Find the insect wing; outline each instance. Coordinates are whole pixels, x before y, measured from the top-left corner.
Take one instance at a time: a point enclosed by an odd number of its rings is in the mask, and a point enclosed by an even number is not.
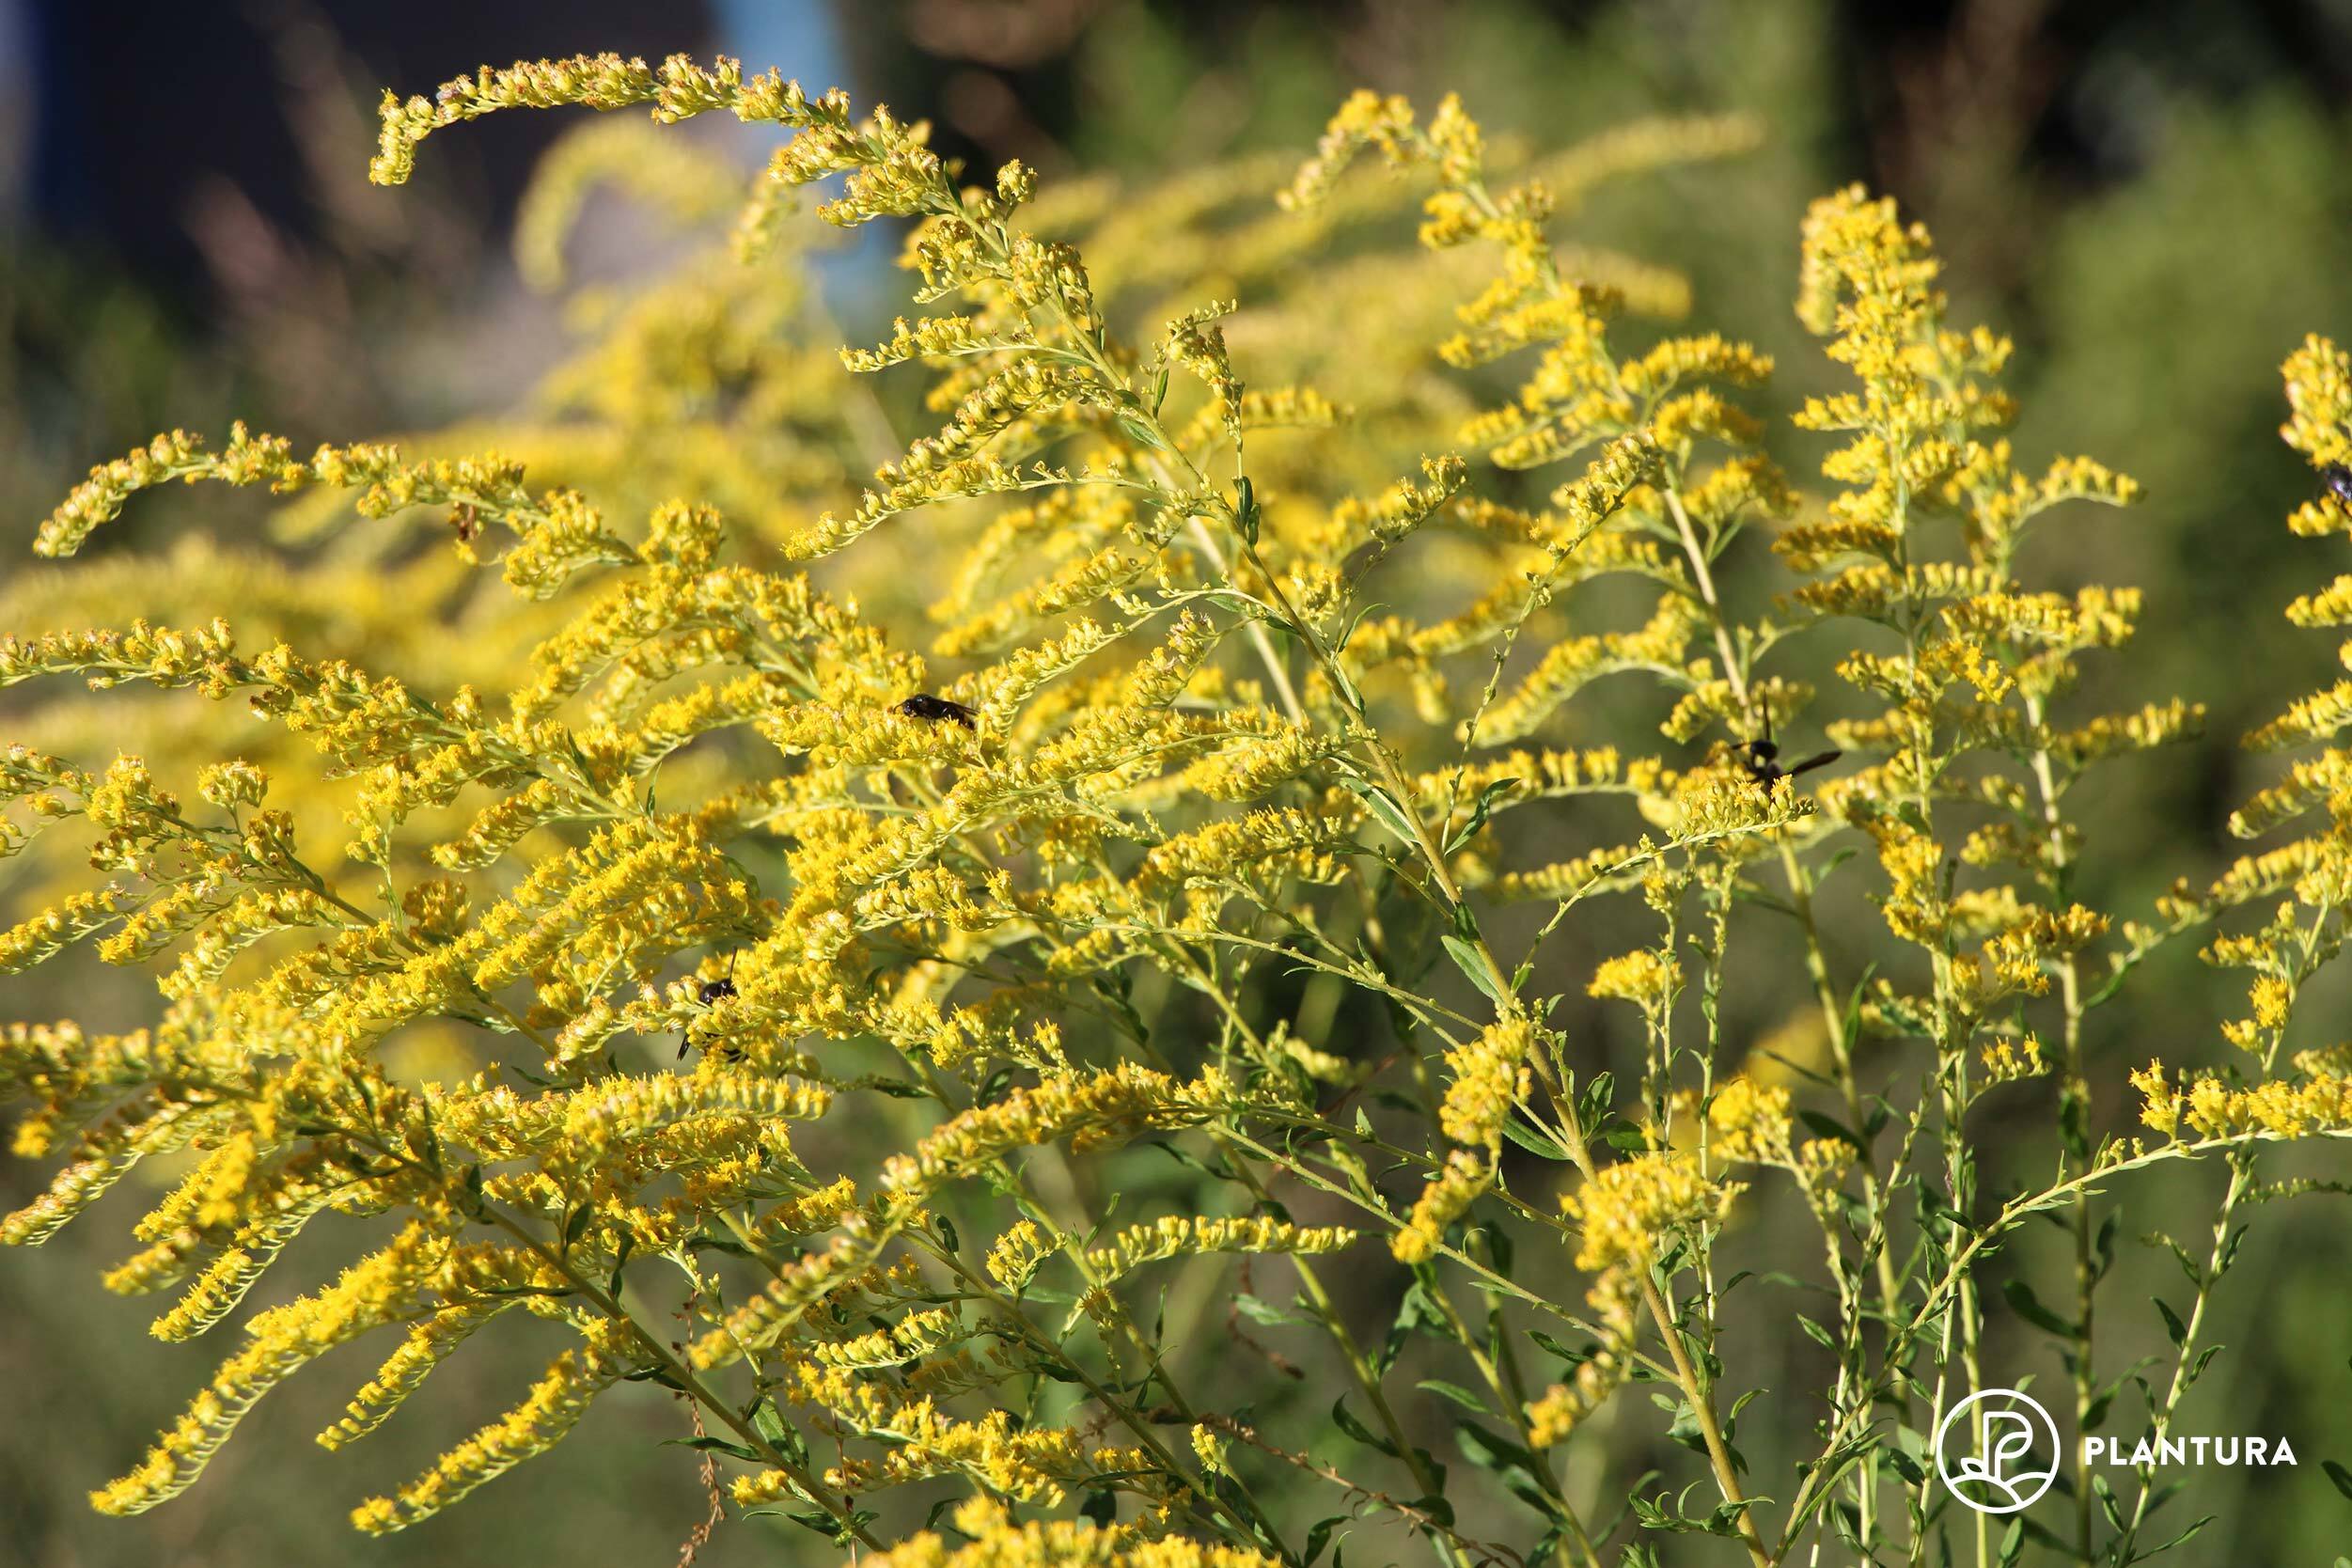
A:
[[[955,723],[968,729],[976,729],[977,711],[964,704],[928,694],[918,693],[904,699],[895,706],[895,711],[906,716],[932,723],[946,721]]]

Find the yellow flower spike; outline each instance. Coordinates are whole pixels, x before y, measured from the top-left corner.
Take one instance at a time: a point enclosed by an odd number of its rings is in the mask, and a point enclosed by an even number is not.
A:
[[[278,1382],[319,1355],[401,1313],[421,1278],[436,1241],[413,1225],[391,1244],[349,1268],[331,1289],[257,1315],[248,1325],[245,1344],[221,1366],[212,1382],[134,1470],[90,1497],[99,1512],[118,1514],[142,1513],[190,1486],[243,1416]]]
[[[631,1329],[606,1320],[582,1328],[582,1346],[560,1355],[523,1403],[447,1453],[395,1497],[370,1497],[353,1511],[353,1524],[369,1534],[388,1534],[422,1521],[512,1466],[554,1446],[583,1415],[590,1399],[627,1371],[626,1354],[635,1337]]]
[[[1397,1261],[1409,1264],[1423,1263],[1435,1254],[1447,1227],[1467,1211],[1471,1202],[1491,1184],[1494,1176],[1489,1160],[1459,1148],[1449,1154],[1446,1163],[1427,1184],[1414,1204],[1406,1224],[1390,1238],[1390,1251]]]
[[[1538,1039],[1536,1027],[1529,1020],[1514,1016],[1490,1026],[1470,1042],[1447,1053],[1446,1063],[1450,1076],[1439,1112],[1440,1126],[1457,1143],[1493,1152],[1498,1150],[1513,1102],[1529,1093],[1532,1074],[1526,1062]]]
[[[1122,1231],[1107,1245],[1086,1250],[1087,1271],[1106,1285],[1152,1262],[1215,1252],[1259,1254],[1322,1254],[1344,1249],[1359,1239],[1359,1232],[1341,1227],[1303,1227],[1256,1216],[1238,1218],[1169,1218]]]

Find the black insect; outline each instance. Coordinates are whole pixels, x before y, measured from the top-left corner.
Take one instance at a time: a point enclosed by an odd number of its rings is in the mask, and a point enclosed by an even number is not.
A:
[[[969,730],[976,729],[977,712],[964,704],[933,695],[917,693],[894,705],[893,711],[909,717],[929,723],[952,722]]]
[[[1771,734],[1771,717],[1768,705],[1764,711],[1765,727],[1764,737],[1735,743],[1741,764],[1752,781],[1767,788],[1780,779],[1793,777],[1824,766],[1839,759],[1842,752],[1837,749],[1827,750],[1785,767],[1779,762],[1780,748]]]
[[[1836,760],[1842,755],[1839,749],[1829,749],[1790,765],[1782,766],[1777,760],[1779,750],[1777,744],[1768,739],[1757,739],[1740,743],[1742,765],[1754,782],[1767,787],[1779,779],[1797,776]]]
[[[733,963],[731,957],[728,975],[703,981],[698,989],[698,999],[706,1008],[712,1007],[723,1000],[731,999],[740,995],[731,978]],[[692,1031],[688,1030],[682,1037],[678,1055],[682,1060],[693,1043]]]
[[[2352,509],[2352,468],[2341,463],[2328,463],[2318,471],[2327,489],[2341,505]]]

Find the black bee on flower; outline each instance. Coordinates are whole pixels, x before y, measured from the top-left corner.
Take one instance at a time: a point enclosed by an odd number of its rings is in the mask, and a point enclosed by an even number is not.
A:
[[[722,1001],[734,998],[740,994],[731,978],[732,963],[730,959],[729,974],[702,981],[698,989],[698,999],[704,1008],[711,1008]],[[682,1038],[678,1055],[682,1061],[694,1043],[692,1031],[688,1030]]]
[[[2322,466],[2318,472],[2328,491],[2341,506],[2352,510],[2352,468],[2341,463],[2331,463]]]
[[[1764,710],[1764,732],[1762,737],[1734,743],[1740,763],[1751,781],[1767,788],[1783,778],[1791,778],[1814,770],[1838,760],[1842,755],[1840,749],[1828,749],[1792,764],[1783,765],[1779,761],[1780,748],[1772,737],[1771,714],[1768,706]]]
[[[892,712],[927,723],[951,722],[970,730],[976,730],[977,711],[969,706],[930,694],[917,693],[894,705]]]
[[[1794,777],[1837,760],[1842,755],[1839,749],[1829,749],[1785,766],[1778,763],[1779,746],[1766,737],[1739,743],[1742,765],[1752,781],[1767,787],[1780,779]]]

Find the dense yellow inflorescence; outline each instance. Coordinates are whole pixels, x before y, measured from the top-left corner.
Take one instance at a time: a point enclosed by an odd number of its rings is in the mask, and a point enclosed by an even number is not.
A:
[[[143,1029],[15,1023],[0,1038],[16,1152],[64,1164],[0,1241],[40,1244],[145,1162],[172,1162],[108,1287],[165,1296],[153,1332],[188,1340],[224,1323],[306,1228],[390,1214],[398,1226],[326,1288],[254,1311],[209,1386],[97,1507],[134,1513],[180,1492],[278,1381],[363,1335],[389,1344],[319,1443],[354,1444],[507,1313],[558,1341],[516,1405],[353,1519],[373,1532],[409,1528],[563,1438],[612,1389],[650,1382],[690,1404],[697,1444],[740,1466],[726,1493],[877,1564],[1300,1568],[1343,1526],[1385,1521],[1454,1565],[1527,1558],[1469,1535],[1392,1377],[1410,1340],[1435,1341],[1464,1449],[1538,1514],[1558,1561],[1600,1561],[1552,1459],[1634,1375],[1654,1381],[1716,1502],[1645,1522],[1786,1561],[1868,1428],[1973,1353],[1981,1297],[1937,1202],[2008,1232],[1974,1188],[1975,1103],[2057,1078],[2070,1193],[2118,1162],[2352,1128],[2341,1054],[2283,1051],[2299,990],[2341,936],[2352,765],[2333,745],[2352,686],[2306,698],[2253,739],[2309,751],[2233,822],[2250,836],[2324,813],[2325,825],[2127,923],[2078,902],[2068,791],[2089,767],[2196,735],[2191,703],[2075,714],[2080,661],[2127,644],[2144,607],[2135,590],[2026,583],[2019,542],[2055,507],[2129,504],[2138,487],[2088,458],[2015,468],[2002,337],[1949,323],[1927,234],[1858,189],[1817,202],[1803,224],[1800,316],[1852,383],[1795,416],[1839,441],[1809,499],[1764,453],[1769,357],[1736,338],[1644,324],[1691,307],[1681,278],[1556,234],[1594,183],[1752,146],[1745,119],[1638,124],[1545,158],[1486,136],[1462,106],[1357,93],[1269,211],[1270,165],[1245,159],[1127,195],[943,161],[921,126],[738,65],[598,55],[489,69],[384,107],[375,180],[401,183],[429,135],[494,112],[568,106],[732,117],[786,134],[745,202],[723,159],[619,120],[560,144],[516,236],[525,275],[560,289],[571,222],[606,182],[694,227],[737,212],[732,232],[640,289],[575,298],[586,341],[506,424],[399,447],[171,432],[93,471],[39,528],[35,549],[63,558],[168,482],[270,491],[290,539],[365,520],[374,555],[265,570],[226,548],[70,568],[43,621],[135,580],[184,616],[0,640],[0,686],[61,678],[161,694],[108,760],[83,698],[45,705],[0,760],[0,840],[40,890],[0,933],[0,974],[71,955],[154,969],[160,995]],[[1784,1176],[1819,1229],[1839,1320],[1824,1436],[1776,1544],[1738,1472],[1715,1247]],[[2158,1150],[2086,1141],[2082,1013],[2165,937],[2266,903],[2270,925],[2212,937],[2208,959],[2252,974],[2231,1074],[2136,1075]],[[794,191],[830,181],[824,222],[899,224],[917,311],[862,348],[803,341],[813,304],[786,218]],[[1793,921],[1823,1017],[1801,1082],[1723,1006],[1727,954],[1757,909]],[[2289,362],[2290,441],[2329,479],[2297,531],[2351,531],[2352,362],[2316,337]],[[1227,1409],[1229,1355],[1294,1373],[1309,1341],[1343,1391],[1330,1421],[1391,1469],[1334,1467],[1282,1391]],[[1817,694],[1777,649],[1830,620],[1836,674],[1859,698],[1810,762],[1794,745]],[[1833,951],[1812,912],[1824,880],[1858,848],[1885,951]],[[1658,695],[1642,751],[1591,738],[1582,699],[1602,682]],[[932,431],[905,441],[862,377],[927,368]],[[1612,893],[1610,924],[1577,929],[1596,965],[1563,976],[1554,933]],[[1288,1517],[1277,1482],[1339,1489],[1319,1526]],[[1765,570],[1759,535],[1788,574],[1768,614],[1734,577]],[[1610,1000],[1610,1041],[1571,1038],[1577,996]],[[2352,617],[2343,581],[2292,608],[2310,626]],[[416,523],[446,530],[456,556],[407,548]]]

